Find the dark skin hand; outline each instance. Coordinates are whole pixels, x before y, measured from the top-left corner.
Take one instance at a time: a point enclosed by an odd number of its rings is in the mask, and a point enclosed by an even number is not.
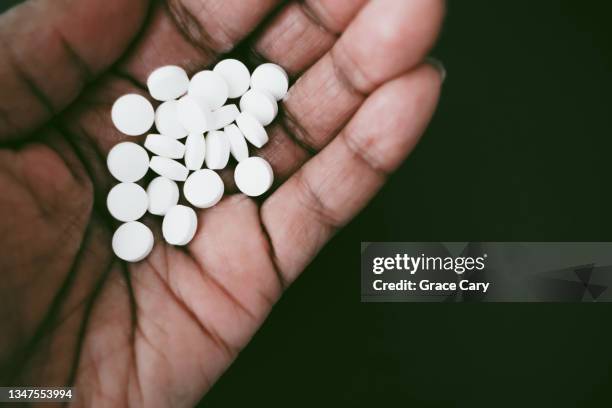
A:
[[[442,80],[439,70],[424,61],[438,34],[444,13],[443,0],[310,0],[280,4],[275,0],[171,0],[153,3],[145,0],[31,0],[0,16],[0,188],[0,249],[0,384],[53,386],[75,385],[78,391],[77,405],[126,406],[190,406],[197,403],[249,341],[285,288],[295,280],[324,244],[365,205],[412,150],[435,110]],[[128,264],[116,260],[109,245],[115,225],[105,210],[105,195],[114,182],[105,167],[107,150],[126,138],[112,127],[109,110],[116,97],[129,92],[145,93],[143,85],[152,69],[165,64],[183,65],[191,74],[208,66],[240,44],[259,58],[281,64],[295,80],[277,121],[269,128],[270,142],[258,154],[270,160],[276,174],[276,189],[263,200],[256,201],[239,194],[228,194],[215,208],[199,212],[199,232],[186,249],[167,246],[159,236],[160,218],[145,219],[157,235],[153,253],[142,263]]]

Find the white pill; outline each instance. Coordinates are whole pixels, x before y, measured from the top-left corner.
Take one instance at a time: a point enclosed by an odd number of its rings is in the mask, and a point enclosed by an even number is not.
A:
[[[268,142],[268,136],[262,124],[251,114],[247,112],[242,112],[236,119],[236,123],[246,139],[257,148],[260,148]]]
[[[151,230],[145,225],[140,222],[134,221],[122,224],[115,232],[112,239],[112,247],[115,254],[121,259],[128,262],[137,262],[142,260],[148,256],[152,249],[154,244],[154,239]]]
[[[149,199],[148,211],[152,214],[157,215],[165,215],[169,209],[177,205],[180,193],[177,183],[167,178],[159,176],[152,180],[149,184],[146,191]]]
[[[264,126],[269,125],[275,118],[278,112],[278,104],[274,97],[271,94],[264,90],[251,89],[243,95],[240,101],[240,111],[250,113]]]
[[[185,153],[185,145],[177,140],[168,136],[156,134],[149,134],[146,139],[144,145],[151,152],[159,156],[175,159],[182,159]]]
[[[225,168],[229,160],[230,150],[230,145],[229,140],[223,131],[210,131],[206,138],[206,153],[205,157],[206,165],[209,169],[218,170]]]
[[[188,175],[188,171],[186,167],[180,163],[172,159],[167,158],[158,156],[154,156],[150,162],[150,168],[159,175],[176,181],[185,181]]]
[[[214,171],[207,169],[203,169],[195,172],[188,177],[183,187],[183,192],[187,201],[197,208],[209,208],[217,204],[222,198],[224,191],[224,185],[220,176]]]
[[[190,95],[187,95],[178,100],[177,105],[177,113],[180,124],[190,133],[203,133],[210,129],[214,124],[211,110],[205,104],[195,97]]]
[[[140,219],[146,213],[149,203],[147,194],[143,188],[137,184],[133,183],[120,183],[111,189],[107,197],[107,207],[111,215],[116,219],[123,222],[134,221]]]
[[[226,105],[218,109],[213,112],[214,122],[214,127],[210,130],[219,130],[235,121],[236,117],[240,114],[240,112],[235,104],[229,104],[231,105]]]
[[[256,68],[251,77],[251,88],[268,91],[277,100],[281,100],[287,93],[289,85],[289,79],[287,74],[283,68],[273,63],[267,63],[261,65]]]
[[[203,135],[198,133],[193,133],[188,136],[186,141],[185,164],[188,170],[198,170],[202,168],[205,159],[206,147],[205,139]]]
[[[155,115],[155,123],[158,133],[177,139],[181,139],[187,136],[188,132],[178,119],[178,101],[173,100],[162,103],[157,109]]]
[[[237,166],[234,173],[234,177],[236,185],[240,191],[249,196],[254,197],[262,195],[272,186],[274,177],[272,168],[268,162],[262,158],[258,157],[251,157],[241,161]]]
[[[118,130],[123,133],[130,136],[136,136],[141,135],[148,131],[153,125],[155,113],[153,107],[149,101],[141,95],[135,94],[127,94],[117,99],[113,105],[111,112],[111,118],[113,123]]]
[[[131,142],[122,142],[113,147],[108,154],[107,159],[107,165],[110,172],[116,179],[122,182],[135,182],[143,178],[147,173],[149,166],[149,157],[145,149],[139,145]]]
[[[208,106],[209,110],[215,110],[224,105],[228,97],[228,86],[223,77],[219,74],[213,71],[205,70],[194,75],[190,82],[188,91],[189,95],[197,98]]]
[[[169,244],[182,246],[188,244],[193,238],[197,229],[198,220],[195,211],[189,207],[181,205],[176,205],[169,210],[163,219],[162,228],[162,233],[165,239]]]
[[[237,98],[243,95],[248,89],[250,85],[250,81],[251,77],[248,68],[241,62],[235,59],[227,59],[221,61],[214,67],[213,71],[221,75],[225,80],[228,86],[228,94],[229,98]]]
[[[171,65],[158,68],[149,75],[147,82],[149,92],[153,98],[159,101],[167,101],[179,98],[186,93],[189,85],[189,79],[185,71],[180,67]]]
[[[229,141],[230,145],[230,151],[235,160],[239,162],[249,157],[248,147],[244,136],[240,130],[236,125],[232,124],[224,128],[224,131]]]

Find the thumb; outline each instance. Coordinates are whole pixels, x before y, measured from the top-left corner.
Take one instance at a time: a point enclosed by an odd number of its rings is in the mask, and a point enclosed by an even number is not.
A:
[[[0,141],[14,140],[26,132],[36,128],[75,99],[86,83],[110,65],[121,55],[140,28],[146,14],[148,0],[30,0],[0,15],[0,118]]]

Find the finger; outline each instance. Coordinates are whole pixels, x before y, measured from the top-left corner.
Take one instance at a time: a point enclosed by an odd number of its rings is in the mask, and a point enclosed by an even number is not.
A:
[[[336,230],[352,218],[370,199],[383,184],[387,175],[395,169],[413,148],[433,113],[438,99],[441,77],[438,71],[429,65],[425,65],[384,85],[371,95],[347,126],[327,147],[309,161],[269,198],[262,206],[262,221],[270,237],[279,269],[287,281],[292,281]]]
[[[186,69],[189,73],[193,73],[209,65],[217,59],[218,55],[229,52],[238,43],[251,33],[257,26],[278,4],[281,0],[168,0],[155,6],[151,20],[133,51],[126,59],[121,69],[138,83],[144,85],[148,76],[155,68],[165,65],[179,65]]]
[[[278,182],[282,182],[297,170],[309,156],[308,152],[316,152],[325,146],[347,122],[374,88],[403,72],[413,69],[426,55],[434,42],[440,29],[443,12],[443,2],[439,0],[411,0],[402,2],[390,1],[373,2],[365,6],[350,24],[333,48],[303,75],[292,87],[284,102],[284,112],[275,128],[270,129],[270,143],[257,153],[271,162]],[[364,83],[359,71],[368,72],[368,81]]]
[[[265,60],[276,63],[284,67],[290,75],[295,75],[305,70],[329,50],[337,40],[337,36],[346,28],[351,20],[363,6],[365,0],[310,0],[306,1],[295,1],[283,8],[265,27],[255,41],[253,48],[257,54]]]
[[[404,1],[383,0],[370,3],[363,8],[332,49],[301,77],[291,89],[284,103],[286,123],[299,142],[316,151],[325,146],[353,115],[368,94],[386,81],[412,69],[423,60],[435,42],[441,26],[444,4],[442,0],[410,0]]]
[[[0,111],[0,140],[13,139],[37,127],[52,115],[61,110],[79,94],[85,84],[116,60],[125,49],[137,31],[146,13],[147,0],[65,0],[58,6],[57,1],[43,0],[39,1],[28,1],[0,16],[0,76],[2,84],[0,95],[3,101]]]

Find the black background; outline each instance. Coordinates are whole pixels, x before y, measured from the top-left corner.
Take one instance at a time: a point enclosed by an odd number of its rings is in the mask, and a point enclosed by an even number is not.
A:
[[[611,101],[612,25],[605,1],[533,1],[449,0],[446,26],[434,54],[445,63],[448,73],[439,109],[421,144],[372,204],[328,245],[298,281],[288,291],[248,347],[202,402],[206,407],[281,406],[540,407],[591,407],[612,406],[612,304],[360,304],[359,241],[577,241],[612,240],[612,197],[609,180],[612,146]],[[1,0],[0,9],[17,1]]]

